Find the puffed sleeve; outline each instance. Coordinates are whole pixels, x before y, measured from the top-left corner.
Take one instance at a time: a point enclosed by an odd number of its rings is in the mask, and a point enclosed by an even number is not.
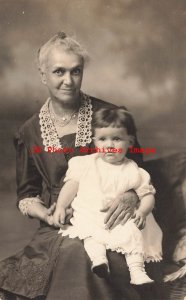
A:
[[[136,188],[135,189],[135,190],[137,194],[140,199],[146,195],[148,194],[152,194],[154,195],[156,191],[155,190],[155,189],[151,183],[151,179],[149,173],[143,169],[141,168],[139,168],[139,174],[140,178],[138,187]]]
[[[40,196],[41,195],[42,187],[42,178],[35,165],[32,155],[29,150],[26,146],[24,141],[24,137],[20,132],[15,136],[14,140],[14,144],[16,149],[16,171],[17,193],[17,204],[18,206],[20,200],[27,198],[35,197],[39,195]]]
[[[78,156],[71,158],[68,163],[68,167],[65,178],[64,177],[64,182],[67,182],[69,180],[76,180],[74,181],[79,182],[80,178],[81,178],[84,171],[87,166],[88,159],[87,161],[88,156]]]

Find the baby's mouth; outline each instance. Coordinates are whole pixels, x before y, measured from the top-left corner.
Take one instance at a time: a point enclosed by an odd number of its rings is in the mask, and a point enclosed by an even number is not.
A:
[[[114,154],[115,152],[114,153],[115,148],[106,148],[105,151],[106,154]]]

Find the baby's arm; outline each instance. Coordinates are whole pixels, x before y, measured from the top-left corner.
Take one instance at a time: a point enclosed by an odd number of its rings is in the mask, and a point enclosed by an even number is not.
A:
[[[153,210],[155,202],[155,199],[153,194],[150,193],[146,195],[140,200],[140,204],[137,210],[135,211],[134,216],[134,221],[136,225],[139,229],[143,229],[145,226],[146,218],[149,213]]]
[[[77,193],[79,184],[74,180],[71,179],[66,182],[62,188],[59,194],[58,201],[57,199],[56,209],[54,215],[53,214],[54,220],[54,225],[57,227],[61,227],[61,225],[65,223],[66,211],[66,210],[74,199]]]
[[[139,229],[143,229],[145,227],[145,223],[147,215],[153,210],[155,202],[154,193],[155,195],[155,190],[152,184],[151,183],[151,179],[149,173],[144,170],[145,169],[139,168],[140,181],[138,186],[135,190],[139,197],[140,201],[140,202],[139,206],[135,212],[134,217],[134,221],[136,225]]]

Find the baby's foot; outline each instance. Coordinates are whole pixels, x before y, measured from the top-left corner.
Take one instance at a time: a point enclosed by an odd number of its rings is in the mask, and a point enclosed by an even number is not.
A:
[[[108,276],[110,272],[107,259],[97,259],[92,262],[92,266],[91,268],[94,273],[101,278],[105,278],[108,277]]]
[[[145,271],[140,270],[136,270],[136,271],[131,272],[131,279],[130,283],[135,285],[139,285],[146,284],[154,282],[153,280],[149,278]]]

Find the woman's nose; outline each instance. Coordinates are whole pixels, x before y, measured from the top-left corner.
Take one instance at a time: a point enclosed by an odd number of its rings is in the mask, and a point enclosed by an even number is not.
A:
[[[63,80],[64,84],[69,85],[73,84],[72,83],[72,81],[71,74],[67,72],[67,73],[64,74]]]

